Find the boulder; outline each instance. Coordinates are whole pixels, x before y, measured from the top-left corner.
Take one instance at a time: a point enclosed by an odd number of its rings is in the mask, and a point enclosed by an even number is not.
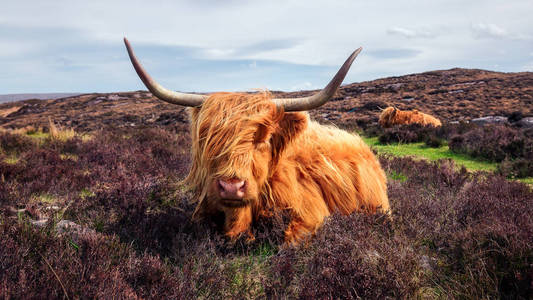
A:
[[[48,219],[42,219],[38,220],[30,220],[30,223],[35,226],[40,227],[45,227],[48,221]]]
[[[472,119],[471,122],[479,125],[492,124],[504,124],[508,123],[507,118],[508,117],[500,116],[485,116],[487,117],[483,117]]]
[[[523,118],[514,124],[517,125],[524,128],[533,128],[533,117],[527,117]]]

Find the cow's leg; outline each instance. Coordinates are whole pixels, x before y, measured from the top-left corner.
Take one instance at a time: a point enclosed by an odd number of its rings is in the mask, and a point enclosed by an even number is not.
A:
[[[240,234],[245,233],[247,234],[247,239],[253,241],[254,237],[250,230],[252,219],[252,210],[250,205],[244,207],[227,209],[225,212],[225,233],[230,239],[235,240]]]

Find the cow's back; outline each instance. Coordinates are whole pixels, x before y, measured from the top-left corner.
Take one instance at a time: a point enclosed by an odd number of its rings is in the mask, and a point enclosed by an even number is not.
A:
[[[282,171],[288,173],[276,176],[278,180],[283,180],[282,175],[298,177],[293,184],[304,185],[304,187],[298,187],[305,196],[296,198],[298,203],[288,203],[294,208],[304,214],[308,213],[309,206],[323,213],[327,208],[328,214],[337,211],[347,214],[356,211],[376,212],[380,210],[389,211],[389,204],[386,192],[386,177],[376,157],[359,136],[334,127],[321,125],[313,121],[309,121],[309,125],[305,132],[293,141],[280,162]],[[317,201],[322,201],[325,206],[321,207]]]

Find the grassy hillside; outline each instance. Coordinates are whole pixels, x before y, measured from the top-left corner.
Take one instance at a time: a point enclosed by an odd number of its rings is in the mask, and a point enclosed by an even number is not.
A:
[[[452,152],[446,144],[436,148],[430,147],[421,142],[415,143],[408,143],[404,144],[400,143],[394,144],[381,144],[377,137],[363,137],[363,140],[374,149],[377,153],[384,154],[388,154],[400,157],[411,157],[415,159],[426,159],[432,161],[437,161],[441,159],[452,159],[458,167],[464,166],[467,169],[471,171],[496,171],[498,167],[497,163],[475,158],[468,155]],[[533,185],[533,177],[527,177],[523,178],[516,179],[527,184]]]
[[[463,123],[454,125],[448,124],[438,128],[424,127],[415,124],[398,126],[385,129],[371,127],[366,130],[371,137],[365,137],[363,132],[363,140],[379,153],[403,157],[408,156],[436,161],[442,159],[452,159],[458,166],[462,166],[471,171],[481,171],[494,172],[505,176],[510,179],[517,179],[526,183],[533,183],[533,129],[508,126],[504,125],[492,125],[478,126],[474,124]]]

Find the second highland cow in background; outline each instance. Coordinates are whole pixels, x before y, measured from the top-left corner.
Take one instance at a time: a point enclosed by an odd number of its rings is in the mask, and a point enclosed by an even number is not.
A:
[[[409,111],[402,111],[393,107],[388,107],[384,109],[379,118],[379,124],[385,128],[390,127],[395,125],[410,124],[414,123],[419,124],[426,126],[430,126],[439,127],[443,125],[440,120],[428,114],[422,113],[417,110]]]

